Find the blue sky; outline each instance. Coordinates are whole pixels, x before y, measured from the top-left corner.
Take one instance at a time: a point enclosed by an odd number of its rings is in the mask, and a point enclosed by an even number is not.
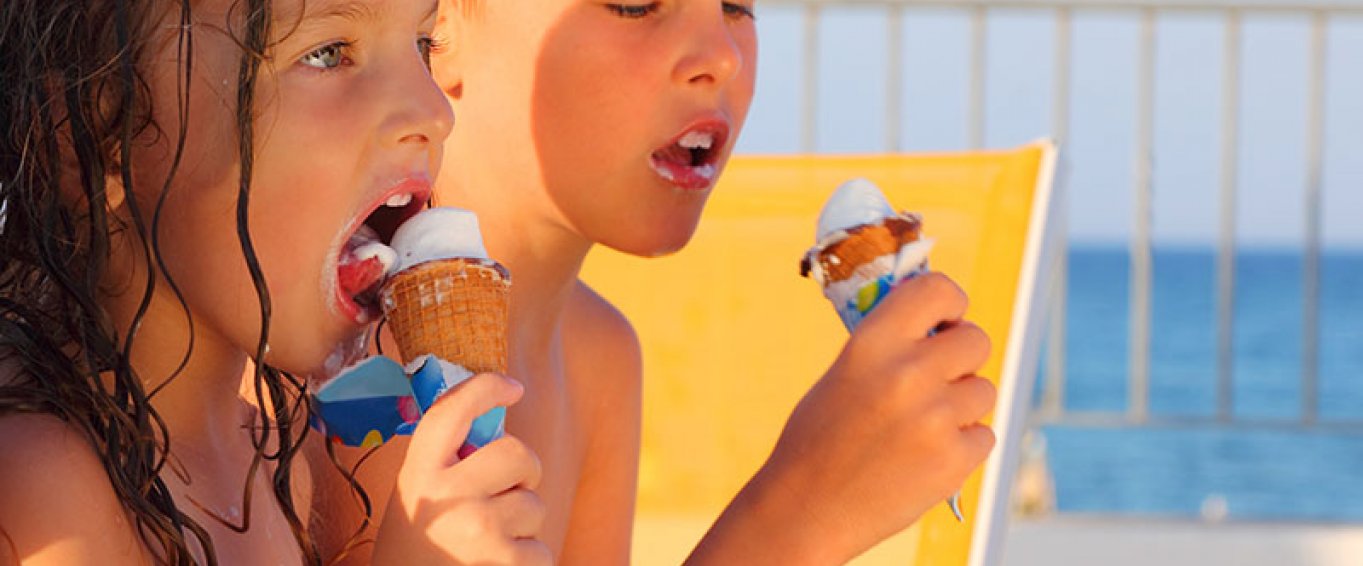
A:
[[[1240,185],[1237,240],[1245,246],[1298,246],[1303,238],[1310,21],[1303,15],[1246,14],[1242,30]],[[1215,12],[1162,14],[1157,23],[1153,226],[1156,245],[1204,245],[1214,242],[1217,234],[1220,149],[1222,22]],[[1075,243],[1126,241],[1132,224],[1139,20],[1133,11],[1078,11],[1073,21],[1069,163],[1070,233]],[[826,9],[820,29],[819,152],[870,152],[882,150],[885,136],[886,11],[874,7]],[[962,9],[908,9],[904,18],[902,148],[909,151],[962,149],[968,146],[969,20]],[[988,18],[986,113],[986,146],[1013,146],[1051,133],[1053,22],[1049,10],[994,10]],[[1336,16],[1330,22],[1327,63],[1323,232],[1327,246],[1363,248],[1363,33],[1363,18]],[[760,63],[757,96],[739,151],[782,154],[799,150],[802,26],[798,11],[759,4]]]

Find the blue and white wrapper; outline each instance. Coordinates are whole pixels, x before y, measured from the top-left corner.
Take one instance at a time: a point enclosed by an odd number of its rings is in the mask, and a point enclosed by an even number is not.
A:
[[[423,414],[446,392],[474,375],[464,368],[432,356],[423,356],[413,361],[406,369],[391,359],[381,356],[373,356],[354,364],[320,387],[313,396],[314,407],[312,425],[333,442],[347,446],[366,448],[379,446],[395,435],[412,435]],[[505,407],[498,407],[474,420],[465,443],[479,448],[504,435]]]

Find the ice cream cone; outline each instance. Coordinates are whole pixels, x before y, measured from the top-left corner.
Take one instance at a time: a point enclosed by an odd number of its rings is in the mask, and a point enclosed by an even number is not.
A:
[[[895,212],[876,184],[864,179],[854,179],[840,186],[825,205],[819,217],[816,245],[806,252],[800,263],[801,275],[817,281],[848,330],[853,331],[858,325],[896,285],[927,271],[927,256],[934,242],[922,237],[922,217],[914,212]],[[948,499],[948,506],[959,521],[963,521],[958,492]]]
[[[508,271],[495,261],[475,258],[449,258],[429,261],[412,266],[394,275],[380,291],[380,301],[404,363],[409,363],[423,355],[430,354],[474,372],[505,372],[507,368],[507,337],[510,279]]]
[[[846,231],[845,237],[827,244],[808,256],[802,266],[802,274],[806,275],[813,267],[809,262],[817,262],[822,269],[826,285],[852,278],[859,271],[879,258],[896,254],[904,245],[917,241],[920,237],[921,221],[916,215],[905,214],[884,219],[881,223],[857,226]],[[885,273],[862,273],[863,278],[873,279]]]

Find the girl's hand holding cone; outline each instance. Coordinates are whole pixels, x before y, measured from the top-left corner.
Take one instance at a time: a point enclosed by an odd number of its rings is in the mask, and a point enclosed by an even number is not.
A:
[[[518,439],[504,435],[461,461],[458,452],[474,418],[496,407],[515,404],[525,392],[522,384],[497,374],[479,374],[448,391],[423,417],[412,438],[376,539],[373,557],[373,564],[425,564],[448,563],[508,564],[551,564],[552,556],[546,545],[537,539],[545,517],[545,506],[533,490],[539,485],[541,470],[538,458]]]

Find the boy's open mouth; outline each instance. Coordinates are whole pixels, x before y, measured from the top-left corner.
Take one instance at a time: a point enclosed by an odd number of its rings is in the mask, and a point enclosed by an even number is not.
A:
[[[356,322],[365,323],[379,318],[378,292],[396,258],[396,254],[390,246],[394,234],[402,223],[414,216],[427,206],[430,197],[429,188],[408,187],[409,183],[403,183],[371,212],[348,239],[341,252],[337,264],[337,278],[342,307]]]
[[[718,162],[726,145],[729,127],[721,121],[707,121],[692,126],[671,142],[652,153],[649,160],[651,168],[664,180],[683,189],[698,190],[707,188],[713,184],[718,172]]]

